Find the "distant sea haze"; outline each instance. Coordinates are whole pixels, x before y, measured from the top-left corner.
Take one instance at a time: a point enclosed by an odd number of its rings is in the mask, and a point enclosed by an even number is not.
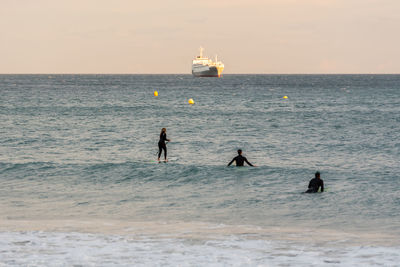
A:
[[[8,266],[100,265],[105,266],[249,265],[334,266],[375,265],[396,266],[400,261],[400,152],[400,75],[232,75],[224,74],[223,78],[196,78],[189,75],[47,75],[0,75],[0,262]],[[164,126],[171,141],[167,145],[169,163],[157,162],[159,133]],[[316,171],[320,171],[327,192],[314,194],[303,194]],[[242,149],[244,155],[257,168],[226,166],[237,154],[237,149]]]

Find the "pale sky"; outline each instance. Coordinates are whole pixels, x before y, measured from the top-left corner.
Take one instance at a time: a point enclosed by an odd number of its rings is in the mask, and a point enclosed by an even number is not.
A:
[[[162,73],[191,73],[191,61],[197,55],[199,46],[205,47],[204,55],[214,58],[217,53],[219,58],[225,65],[224,74],[243,73],[289,73],[400,73],[400,0],[148,0],[0,0],[0,73],[119,73],[123,74]]]

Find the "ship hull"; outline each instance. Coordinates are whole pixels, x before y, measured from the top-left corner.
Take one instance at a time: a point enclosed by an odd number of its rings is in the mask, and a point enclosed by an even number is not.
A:
[[[198,77],[222,77],[222,69],[218,68],[213,66],[214,67],[210,67],[205,70],[204,69],[200,70],[192,70],[192,72],[193,76]]]

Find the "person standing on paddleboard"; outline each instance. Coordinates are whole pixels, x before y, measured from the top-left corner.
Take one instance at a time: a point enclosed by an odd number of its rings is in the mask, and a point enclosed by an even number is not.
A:
[[[167,149],[165,141],[166,141],[170,142],[170,139],[167,139],[166,130],[166,128],[162,128],[160,135],[160,139],[158,143],[159,150],[158,157],[158,161],[160,161],[160,157],[162,152],[162,150],[164,150],[164,154],[165,162],[167,162]]]

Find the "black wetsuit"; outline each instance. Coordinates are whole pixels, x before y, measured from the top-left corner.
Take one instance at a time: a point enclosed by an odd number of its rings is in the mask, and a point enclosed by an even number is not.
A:
[[[253,166],[250,162],[247,161],[246,157],[244,157],[240,155],[236,156],[228,165],[229,167],[235,160],[236,162],[236,166],[244,166],[244,162],[246,162],[248,165]]]
[[[160,134],[160,139],[158,143],[159,150],[158,157],[159,158],[160,158],[162,151],[163,149],[164,151],[164,156],[166,161],[167,155],[167,149],[165,141],[167,141],[167,137],[166,132],[165,134],[164,132]]]
[[[321,192],[325,191],[324,190],[324,184],[322,179],[318,178],[314,178],[312,179],[311,179],[308,186],[308,190],[304,193],[317,193],[319,188],[320,186],[321,188]]]

